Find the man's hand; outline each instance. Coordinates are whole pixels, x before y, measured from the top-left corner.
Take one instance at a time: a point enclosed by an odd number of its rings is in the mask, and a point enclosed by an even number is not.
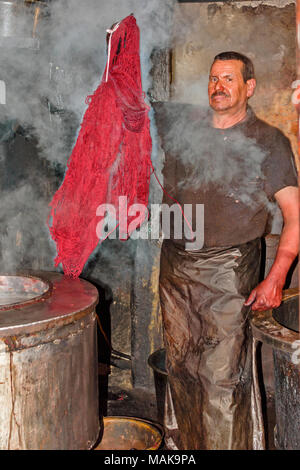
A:
[[[262,311],[277,307],[280,305],[282,298],[282,291],[283,287],[282,282],[276,279],[267,278],[263,281],[254,289],[253,289],[244,305],[249,307],[252,303],[252,311]]]

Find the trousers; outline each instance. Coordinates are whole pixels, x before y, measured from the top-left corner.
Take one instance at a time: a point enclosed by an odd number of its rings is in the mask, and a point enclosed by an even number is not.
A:
[[[258,282],[259,276],[261,247],[260,238],[236,247],[202,249],[201,251],[186,251],[170,240],[165,240],[162,245],[159,286],[166,354],[166,366],[168,374],[168,387],[166,395],[165,418],[166,445],[171,449],[186,450],[237,450],[264,449],[265,444],[260,393],[255,364],[255,354],[256,344],[252,337],[248,317],[251,309],[243,305],[248,295]]]

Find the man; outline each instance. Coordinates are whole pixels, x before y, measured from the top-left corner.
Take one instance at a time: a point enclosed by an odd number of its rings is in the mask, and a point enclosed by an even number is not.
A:
[[[227,52],[216,55],[211,68],[208,87],[210,112],[206,113],[194,106],[186,106],[172,103],[155,105],[158,128],[166,156],[164,171],[166,191],[164,201],[173,204],[175,199],[179,204],[204,204],[204,245],[201,250],[186,250],[184,240],[164,240],[161,256],[160,289],[169,382],[167,393],[166,420],[167,442],[171,447],[181,449],[264,449],[264,436],[259,391],[256,374],[253,367],[254,353],[248,318],[250,310],[265,310],[279,305],[287,273],[298,252],[298,189],[291,148],[288,139],[277,129],[258,119],[248,104],[248,99],[253,95],[256,85],[253,64],[247,57],[235,52]],[[268,232],[270,213],[276,200],[282,212],[284,224],[275,261],[266,279],[259,283],[260,238]]]

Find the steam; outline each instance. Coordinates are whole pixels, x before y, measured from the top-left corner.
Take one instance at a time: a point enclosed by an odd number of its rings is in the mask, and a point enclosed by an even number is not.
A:
[[[12,49],[2,48],[0,58],[1,66],[0,79],[4,80],[7,86],[7,106],[0,110],[2,117],[17,118],[22,124],[33,127],[39,140],[39,145],[44,157],[54,164],[65,164],[76,138],[73,132],[68,142],[68,135],[70,122],[78,128],[87,106],[85,102],[86,97],[94,92],[101,80],[106,62],[106,30],[114,23],[134,12],[141,33],[140,42],[143,87],[146,92],[151,84],[150,71],[151,67],[150,56],[153,49],[166,47],[169,43],[169,38],[174,0],[166,0],[162,3],[158,0],[112,0],[108,2],[103,0],[86,0],[82,3],[75,0],[66,0],[62,2],[49,3],[50,17],[41,16],[40,33],[40,50]]]
[[[178,103],[169,103],[158,108],[158,124],[161,128],[163,145],[165,151],[171,155],[175,155],[185,172],[184,178],[178,184],[178,189],[189,189],[194,190],[207,187],[212,183],[216,187],[222,187],[222,194],[248,206],[266,205],[272,213],[276,206],[269,201],[263,190],[262,181],[264,180],[263,163],[267,155],[257,144],[255,140],[247,137],[237,128],[231,130],[229,135],[223,134],[211,126],[211,113],[208,108]],[[226,145],[230,145],[230,154],[226,149]],[[244,154],[247,148],[247,155]]]
[[[39,152],[39,157],[45,164],[45,171],[41,171],[37,178],[47,180],[47,168],[54,168],[58,175],[56,187],[50,187],[43,193],[36,191],[35,182],[22,181],[2,191],[1,212],[2,229],[0,236],[3,266],[18,267],[28,263],[21,256],[21,246],[27,253],[28,259],[46,269],[53,268],[53,260],[56,250],[50,238],[46,224],[49,203],[63,176],[69,156],[75,143],[81,121],[87,106],[85,100],[99,85],[105,68],[106,60],[106,30],[114,23],[133,13],[140,29],[140,50],[143,88],[146,93],[152,86],[150,53],[155,49],[162,49],[171,46],[174,40],[184,42],[186,31],[190,28],[190,24],[177,25],[176,36],[172,33],[173,15],[175,0],[86,0],[82,2],[75,0],[49,2],[50,17],[41,15],[41,22],[38,31],[40,42],[40,50],[0,47],[0,78],[6,85],[6,105],[0,104],[0,123],[17,119],[20,124],[35,135]],[[183,112],[180,116],[175,109],[168,117],[169,123],[174,123],[167,136],[167,149],[177,155],[185,165],[197,168],[184,183],[193,186],[211,181],[223,181],[228,189],[228,195],[235,191],[232,182],[237,179],[244,190],[232,195],[246,204],[253,204],[257,187],[247,185],[244,179],[246,174],[255,180],[260,174],[260,166],[264,156],[253,142],[248,142],[249,158],[242,167],[235,164],[245,137],[237,136],[235,152],[225,166],[221,153],[217,151],[220,144],[215,137],[201,139],[197,129],[199,121],[191,122]],[[198,81],[185,87],[185,93],[181,98],[184,102],[207,104],[207,77],[200,76]],[[153,145],[152,159],[159,178],[162,165],[162,156],[154,120],[154,114],[152,109],[150,113]],[[161,191],[153,177],[150,191],[150,202],[158,202],[157,193]],[[127,249],[134,255],[135,245],[129,240],[126,244]],[[35,259],[39,245],[44,251],[39,262]],[[204,156],[212,153],[215,157],[208,161]],[[95,252],[103,249],[104,243]]]
[[[87,106],[85,102],[87,96],[93,93],[100,83],[106,64],[106,30],[114,23],[133,13],[140,29],[140,51],[143,89],[146,93],[151,85],[151,64],[150,56],[153,49],[169,46],[172,17],[175,0],[115,0],[86,0],[82,2],[75,0],[53,1],[48,4],[50,16],[41,10],[37,32],[41,42],[39,49],[8,47],[0,47],[0,78],[6,85],[5,104],[0,104],[0,122],[4,123],[17,120],[22,127],[37,139],[38,155],[44,166],[39,165],[37,179],[47,182],[51,168],[56,172],[56,184],[45,184],[44,191],[40,192],[36,187],[36,178],[21,178],[13,184],[1,186],[1,222],[0,242],[1,250],[0,259],[2,271],[15,270],[25,267],[32,268],[53,269],[53,259],[56,253],[55,246],[50,237],[46,222],[49,210],[48,205],[55,191],[62,180],[68,159],[75,143],[81,121]],[[5,153],[0,152],[0,178],[9,176],[5,171]],[[26,165],[20,152],[20,161],[16,161],[16,165]],[[21,29],[30,31],[30,25],[23,24]],[[155,130],[152,123],[152,129],[155,149]],[[29,14],[27,21],[33,21]],[[153,160],[157,157],[154,151]],[[127,247],[131,250],[129,241]]]
[[[12,192],[2,193],[0,209],[0,221],[2,229],[0,235],[0,244],[1,248],[0,259],[1,272],[11,273],[24,269],[48,269],[53,270],[53,264],[51,260],[55,257],[55,248],[49,240],[49,235],[47,227],[45,223],[45,215],[47,212],[47,203],[42,199],[33,199],[33,187],[29,184],[24,184]]]

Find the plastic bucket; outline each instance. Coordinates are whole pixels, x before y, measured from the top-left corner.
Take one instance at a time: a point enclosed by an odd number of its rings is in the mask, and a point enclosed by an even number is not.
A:
[[[163,436],[163,430],[161,426],[155,423],[137,418],[131,417],[112,416],[103,418],[103,424],[101,440],[94,450],[158,450],[162,444]]]

